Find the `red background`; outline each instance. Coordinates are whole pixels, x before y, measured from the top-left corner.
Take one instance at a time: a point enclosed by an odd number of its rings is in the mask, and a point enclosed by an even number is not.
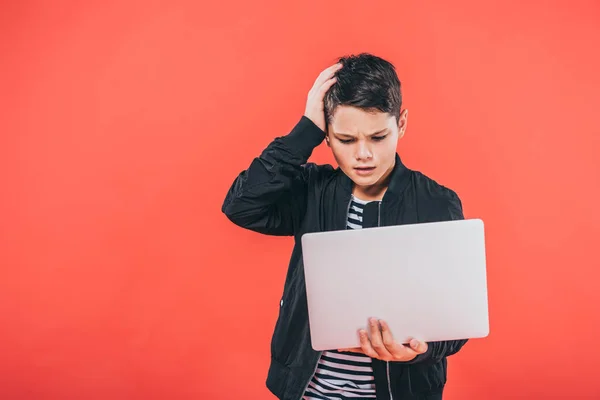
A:
[[[339,55],[369,51],[395,62],[404,87],[405,105],[410,111],[408,131],[398,149],[407,163],[460,193],[467,217],[484,218],[487,226],[491,336],[471,343],[451,359],[446,399],[569,398],[600,398],[597,381],[600,331],[598,254],[600,177],[598,108],[600,87],[600,4],[594,1],[416,1],[200,2],[190,1],[2,2],[0,8],[0,397],[4,399],[207,399],[271,398],[264,386],[270,344],[292,240],[262,236],[233,227],[219,211],[230,182],[276,136],[288,132],[303,112],[306,95],[317,74]],[[313,162],[334,162],[324,145],[314,152]]]

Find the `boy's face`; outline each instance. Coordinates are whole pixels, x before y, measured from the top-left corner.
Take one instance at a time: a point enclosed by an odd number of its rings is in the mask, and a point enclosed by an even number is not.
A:
[[[335,159],[342,170],[357,186],[365,188],[382,183],[394,167],[397,144],[398,140],[404,135],[407,121],[407,110],[403,110],[397,123],[395,116],[388,113],[378,112],[368,112],[352,106],[338,106],[335,111],[327,127],[328,131],[326,139],[328,145],[332,150]]]

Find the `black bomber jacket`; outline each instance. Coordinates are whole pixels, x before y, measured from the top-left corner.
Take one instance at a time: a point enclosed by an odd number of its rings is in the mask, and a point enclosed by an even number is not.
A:
[[[307,162],[313,151],[324,139],[325,133],[304,115],[289,134],[274,139],[260,155],[251,162],[250,166],[236,177],[227,194],[221,211],[238,226],[264,234],[294,236],[295,243],[289,264],[278,316],[271,342],[271,362],[266,382],[268,389],[281,400],[300,400],[316,368],[320,354],[311,347],[301,245],[301,236],[306,233],[346,229],[347,212],[354,183],[339,168]],[[396,163],[385,195],[374,212],[364,211],[363,228],[463,219],[462,204],[457,194],[419,172],[408,169],[396,154]],[[372,363],[378,400],[441,399],[447,375],[447,357],[459,351],[468,340],[429,342],[428,351],[409,362],[389,362],[373,359]]]

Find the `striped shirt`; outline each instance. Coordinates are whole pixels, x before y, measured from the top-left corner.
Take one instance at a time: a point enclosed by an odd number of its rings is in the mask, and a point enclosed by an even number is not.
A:
[[[370,357],[357,353],[349,353],[333,350],[323,352],[313,376],[303,396],[303,400],[356,399],[376,399],[374,376]],[[347,229],[361,229],[362,227],[364,205],[368,203],[353,196],[347,218]]]

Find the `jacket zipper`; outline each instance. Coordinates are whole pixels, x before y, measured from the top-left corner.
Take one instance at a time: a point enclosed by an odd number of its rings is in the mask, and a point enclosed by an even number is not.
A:
[[[386,361],[386,371],[388,388],[390,399],[391,400],[393,400],[393,396],[391,387],[390,368],[390,363]],[[378,227],[381,227],[381,203],[383,202],[379,202],[378,205]]]
[[[344,220],[344,224],[343,226],[347,228],[347,224],[348,216],[351,206],[352,200],[352,195],[348,201],[346,213]]]
[[[387,366],[387,377],[388,389],[390,397],[390,400],[393,400],[392,390],[391,387],[390,370],[390,366],[389,362],[386,362]]]

